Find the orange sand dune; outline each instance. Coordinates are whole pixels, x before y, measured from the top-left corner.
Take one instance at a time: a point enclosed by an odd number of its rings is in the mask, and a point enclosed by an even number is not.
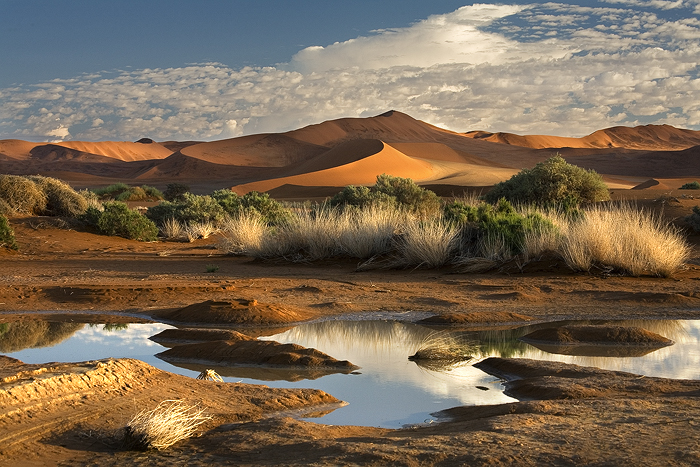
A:
[[[26,160],[38,153],[43,155],[47,152],[46,147],[54,148],[58,146],[72,150],[83,155],[92,155],[101,156],[122,161],[135,161],[155,159],[163,159],[172,154],[170,150],[157,143],[114,142],[110,141],[102,142],[89,142],[73,141],[54,143],[36,143],[19,140],[0,140],[0,153],[14,159]],[[75,152],[70,152],[71,158],[75,158]]]
[[[433,166],[427,162],[411,158],[388,145],[382,144],[381,150],[371,155],[352,162],[314,172],[234,186],[232,191],[243,194],[253,190],[262,192],[287,184],[309,186],[335,186],[342,187],[348,185],[369,185],[374,184],[377,175],[385,173],[418,181],[431,178],[434,174]]]
[[[300,162],[326,151],[328,148],[311,143],[297,140],[283,134],[259,134],[205,143],[201,143],[186,147],[180,151],[187,156],[218,164],[227,165],[265,167],[282,167]]]
[[[38,144],[21,140],[11,139],[6,140],[0,140],[0,155],[4,155],[12,159],[17,159],[22,160],[31,157],[31,150]]]
[[[91,142],[69,141],[54,144],[87,153],[99,155],[125,161],[135,161],[155,159],[163,159],[172,154],[172,151],[157,143],[117,142],[108,141],[104,142]]]
[[[676,128],[669,125],[646,125],[632,128],[620,126],[599,130],[587,136],[580,138],[563,137],[542,135],[527,135],[523,136],[510,133],[492,133],[480,131],[465,132],[465,136],[476,139],[536,149],[553,148],[620,148],[655,151],[660,150],[681,150],[700,145],[700,131],[696,131]]]

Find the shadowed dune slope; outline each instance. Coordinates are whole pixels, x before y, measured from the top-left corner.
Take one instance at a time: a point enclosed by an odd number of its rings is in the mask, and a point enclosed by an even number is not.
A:
[[[244,166],[267,167],[282,167],[305,161],[328,150],[327,147],[308,142],[298,140],[284,134],[259,134],[193,145],[182,149],[181,153],[187,156],[218,164]]]

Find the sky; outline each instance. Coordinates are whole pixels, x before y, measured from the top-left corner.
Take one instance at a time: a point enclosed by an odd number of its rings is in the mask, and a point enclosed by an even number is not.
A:
[[[597,0],[550,3],[470,3],[448,0],[321,0],[122,0],[0,0],[0,17],[5,20],[0,38],[0,139],[16,138],[33,141],[100,140],[134,141],[144,137],[160,140],[213,140],[258,133],[285,131],[335,118],[373,116],[394,109],[443,128],[461,132],[477,130],[579,137],[615,125],[667,124],[700,131],[700,0]]]

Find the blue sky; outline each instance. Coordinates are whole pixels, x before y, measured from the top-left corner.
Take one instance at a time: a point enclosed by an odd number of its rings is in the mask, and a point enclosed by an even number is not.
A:
[[[484,130],[580,136],[608,126],[664,123],[700,130],[700,0],[620,0],[543,3],[471,4],[449,0],[419,1],[161,1],[64,1],[0,0],[0,17],[7,18],[0,41],[0,137],[39,141],[80,140],[192,139],[209,140],[262,132],[283,131],[333,118],[371,116],[393,108],[454,131]]]

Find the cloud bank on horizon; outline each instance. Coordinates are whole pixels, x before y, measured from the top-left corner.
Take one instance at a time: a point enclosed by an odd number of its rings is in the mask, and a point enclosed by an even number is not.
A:
[[[659,123],[700,130],[700,0],[609,0],[597,7],[553,3],[522,5],[477,4],[465,6],[451,13],[431,16],[407,27],[377,31],[345,42],[303,49],[286,62],[272,67],[235,69],[219,63],[195,64],[176,68],[102,72],[0,89],[0,138],[17,138],[37,141],[86,140],[186,139],[211,140],[264,132],[279,132],[339,117],[367,117],[393,108],[438,126],[457,131],[477,130],[580,136],[608,126]]]

